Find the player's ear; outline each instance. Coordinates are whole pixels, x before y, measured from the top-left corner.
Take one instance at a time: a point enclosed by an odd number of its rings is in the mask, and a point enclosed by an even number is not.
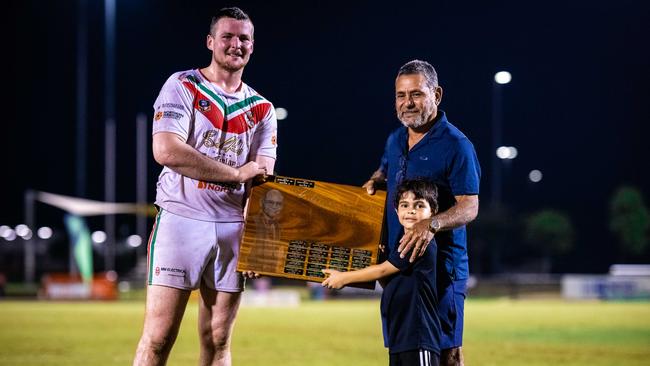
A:
[[[206,46],[209,50],[213,51],[213,45],[214,39],[212,35],[210,34],[208,34],[206,38]]]

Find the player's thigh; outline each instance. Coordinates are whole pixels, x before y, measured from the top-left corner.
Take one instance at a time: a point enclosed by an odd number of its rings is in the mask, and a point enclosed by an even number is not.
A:
[[[158,285],[187,290],[198,289],[204,270],[214,256],[216,241],[215,223],[191,219],[174,214],[162,209],[157,218],[156,225],[149,246],[149,263],[148,284],[153,285]]]
[[[190,295],[190,291],[163,286],[151,285],[147,288],[145,317],[144,328],[144,335],[155,340],[163,340],[175,336],[179,327]]]
[[[216,250],[213,256],[203,272],[202,285],[221,292],[233,293],[243,291],[244,285],[244,279],[240,272],[236,272],[239,253],[239,248],[243,230],[243,222],[218,222],[214,224],[214,229],[216,233]]]

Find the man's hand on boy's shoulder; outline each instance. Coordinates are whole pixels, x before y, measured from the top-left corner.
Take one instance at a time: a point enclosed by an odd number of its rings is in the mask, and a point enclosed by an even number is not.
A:
[[[408,253],[410,253],[410,262],[414,262],[418,257],[422,256],[425,252],[434,235],[430,228],[431,220],[423,220],[416,223],[410,230],[406,230],[403,236],[400,240],[399,245],[397,250],[400,254],[400,258],[405,258]]]

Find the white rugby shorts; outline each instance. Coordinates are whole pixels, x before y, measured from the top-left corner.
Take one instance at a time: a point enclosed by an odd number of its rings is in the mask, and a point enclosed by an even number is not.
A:
[[[160,209],[155,221],[148,244],[148,285],[159,285],[188,290],[198,289],[202,281],[210,288],[220,291],[229,292],[243,292],[244,282],[243,276],[236,271],[240,240],[243,232],[244,222],[213,222],[196,220],[177,215],[165,210]]]

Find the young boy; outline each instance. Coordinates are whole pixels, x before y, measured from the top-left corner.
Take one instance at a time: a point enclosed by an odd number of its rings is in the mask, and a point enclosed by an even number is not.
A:
[[[349,272],[341,272],[329,269],[323,270],[328,276],[322,283],[323,287],[339,289],[351,283],[384,279],[384,287],[381,302],[381,312],[385,347],[389,348],[389,366],[435,366],[439,365],[440,341],[440,323],[437,313],[438,302],[436,288],[436,260],[437,246],[434,238],[428,246],[425,253],[413,263],[409,263],[409,257],[401,258],[397,250],[398,243],[389,243],[386,262]],[[394,201],[399,221],[405,231],[410,230],[416,222],[429,218],[437,212],[437,189],[431,182],[420,180],[405,180],[398,186]]]

